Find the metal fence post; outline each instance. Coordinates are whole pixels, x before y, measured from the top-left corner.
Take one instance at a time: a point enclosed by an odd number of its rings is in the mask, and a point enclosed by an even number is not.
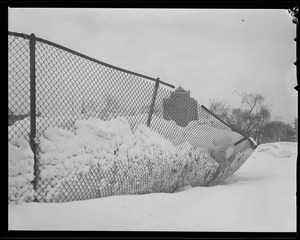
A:
[[[160,79],[158,78],[157,77],[153,92],[152,100],[149,111],[148,115],[147,126],[150,127],[152,116],[154,111],[156,96],[158,91],[159,83]]]
[[[36,148],[35,140],[36,134],[36,94],[35,63],[35,52],[36,38],[33,32],[30,36],[30,44],[29,42],[30,48],[30,142],[31,148],[34,154],[34,175],[35,177],[33,183],[34,190],[36,190],[36,181],[38,166],[37,167]]]

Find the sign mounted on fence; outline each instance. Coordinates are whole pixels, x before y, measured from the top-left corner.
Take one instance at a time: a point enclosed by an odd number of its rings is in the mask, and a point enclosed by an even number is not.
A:
[[[190,91],[188,91],[184,90],[180,85],[170,96],[169,98],[164,100],[163,103],[163,113],[164,119],[169,120],[174,120],[179,126],[186,127],[191,121],[198,120],[198,111],[197,104],[196,100],[190,97]]]

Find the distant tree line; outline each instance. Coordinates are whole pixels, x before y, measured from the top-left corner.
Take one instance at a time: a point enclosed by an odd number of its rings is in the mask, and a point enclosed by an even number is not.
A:
[[[271,142],[288,141],[296,141],[296,127],[290,124],[277,120],[271,120],[271,112],[269,107],[267,106],[265,97],[259,93],[247,93],[245,92],[241,94],[238,93],[241,99],[241,108],[232,108],[228,105],[226,101],[220,100],[211,100],[209,105],[209,109],[214,112],[221,117],[221,118],[234,125],[245,132],[247,134],[253,137],[258,144],[263,143]]]

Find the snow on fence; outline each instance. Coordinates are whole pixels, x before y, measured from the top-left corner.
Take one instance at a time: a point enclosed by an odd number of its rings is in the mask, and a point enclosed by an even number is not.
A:
[[[75,123],[75,132],[55,128],[51,128],[46,131],[40,141],[40,174],[37,182],[38,186],[37,197],[40,202],[59,202],[69,200],[89,199],[122,194],[137,194],[157,192],[171,192],[183,185],[190,184],[197,179],[200,184],[204,182],[204,173],[218,167],[214,161],[207,161],[208,155],[205,149],[192,151],[188,144],[179,154],[171,143],[144,125],[139,125],[133,135],[126,119],[118,118],[110,121],[103,121],[98,119],[80,120]],[[190,179],[189,175],[198,173],[201,177]],[[184,167],[188,167],[189,174],[183,174]],[[213,178],[211,173],[207,178]]]
[[[20,138],[11,138],[8,143],[9,159],[9,185],[8,202],[20,203],[24,201],[32,201],[34,197],[33,195],[34,193],[32,182],[34,178],[33,166],[34,164],[34,156],[29,144],[28,141],[24,140]]]
[[[102,197],[120,194],[136,194],[156,192],[172,192],[183,185],[208,186],[218,184],[231,175],[246,161],[255,147],[250,138],[197,103],[188,92],[180,87],[173,91],[169,89],[175,87],[159,80],[113,66],[91,58],[46,40],[23,34],[9,33],[9,201],[17,203],[24,201],[60,202]]]
[[[138,125],[133,134],[127,119],[123,118],[117,118],[109,121],[97,119],[77,120],[74,124],[74,130],[67,130],[53,126],[45,130],[38,140],[40,150],[37,158],[39,162],[39,174],[37,178],[37,189],[34,197],[40,202],[59,202],[97,198],[114,195],[129,194],[140,194],[158,192],[172,192],[185,185],[202,186],[217,184],[231,175],[241,166],[251,153],[251,149],[238,153],[232,160],[232,164],[215,176],[219,165],[211,156],[208,149],[199,147],[195,148],[189,143],[185,142],[176,147],[169,141],[143,124]],[[33,178],[33,154],[27,141],[19,137],[17,142],[13,137],[10,141],[9,157],[10,163],[10,202],[33,201],[33,191],[31,182]],[[18,180],[14,168],[18,162],[21,167],[17,168],[23,181]],[[23,144],[21,150],[13,148],[19,140]],[[22,164],[20,160],[28,162]]]

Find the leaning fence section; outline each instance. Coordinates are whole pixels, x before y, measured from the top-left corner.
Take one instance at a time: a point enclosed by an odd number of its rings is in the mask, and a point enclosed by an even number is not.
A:
[[[191,93],[180,87],[173,91],[168,89],[161,85],[157,97],[157,111],[155,111],[151,124],[151,128],[159,133],[167,139],[171,141],[176,148],[178,152],[182,151],[182,145],[188,145],[195,149],[204,149],[208,154],[208,159],[217,162],[218,166],[212,179],[208,180],[201,184],[206,186],[218,184],[234,173],[246,161],[256,146],[254,142],[243,132],[216,114],[212,112],[204,106],[199,104],[190,94]]]
[[[106,64],[46,40],[22,34],[10,33],[8,37],[9,51],[9,127],[10,188],[9,201],[28,201],[34,199],[40,202],[60,202],[103,197],[121,194],[136,194],[156,192],[172,192],[180,187],[188,184],[194,186],[207,186],[217,184],[225,179],[240,167],[252,152],[253,147],[248,138],[201,105],[180,87],[173,92],[174,86],[163,82],[159,79],[146,76]]]
[[[108,121],[117,117],[123,117],[138,116],[138,122],[143,122],[147,121],[148,117],[154,90],[155,82],[148,81],[138,76],[106,66],[80,56],[71,52],[43,42],[37,42],[36,48],[37,56],[36,62],[37,64],[36,78],[37,86],[37,109],[41,114],[42,124],[43,128],[42,132],[49,127],[57,127],[69,131],[61,134],[71,134],[70,139],[75,136],[71,135],[75,130],[75,120],[94,118],[105,121]],[[102,183],[105,179],[114,179],[118,172],[117,167],[113,167],[113,170],[102,173],[98,165],[91,166],[93,169],[88,176],[84,175],[78,180],[74,182],[73,176],[77,177],[77,171],[74,176],[72,171],[76,169],[80,172],[80,161],[97,161],[102,153],[108,155],[106,151],[93,147],[88,144],[82,145],[78,144],[76,151],[70,150],[69,155],[56,157],[64,157],[68,159],[72,162],[72,167],[62,165],[62,170],[57,170],[57,159],[50,171],[46,170],[52,160],[47,149],[39,148],[39,171],[37,183],[37,195],[38,201],[49,201],[49,199],[60,201],[67,199],[93,198],[101,196],[106,193],[99,194],[99,188],[98,184]],[[50,198],[44,193],[56,187],[58,188],[59,182],[59,189],[68,189],[67,195],[60,195],[55,199]],[[108,159],[117,156],[117,149],[114,142],[110,142],[108,148],[113,149],[113,154],[109,155]],[[55,177],[50,177],[46,174],[56,172]],[[110,136],[100,130],[99,135],[103,134],[109,138]],[[76,148],[76,146],[68,146],[69,149]],[[47,135],[43,138],[50,140]],[[100,146],[101,142],[95,140]],[[81,191],[76,191],[77,186]],[[68,150],[62,146],[63,150]],[[73,163],[79,161],[77,165]],[[112,195],[112,189],[109,194]]]

